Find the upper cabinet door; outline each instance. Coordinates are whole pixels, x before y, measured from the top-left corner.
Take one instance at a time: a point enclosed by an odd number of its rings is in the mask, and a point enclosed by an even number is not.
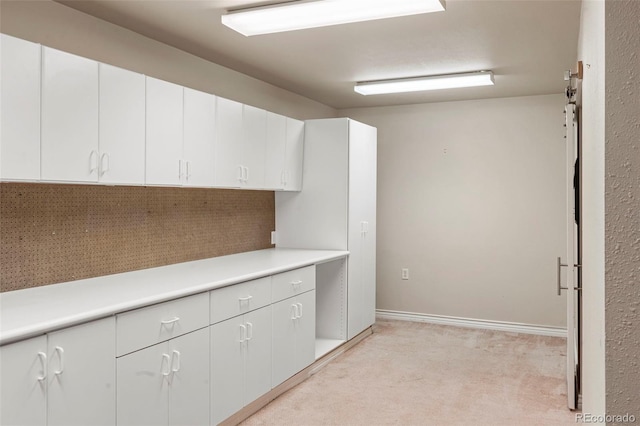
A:
[[[44,47],[42,52],[43,56],[42,85],[42,135],[41,148],[42,168],[41,179],[51,181],[94,182],[98,180],[98,63],[94,61],[67,53]]]
[[[267,111],[247,105],[243,105],[243,146],[242,161],[245,168],[244,186],[250,188],[261,189],[265,187],[265,176],[267,125]]]
[[[216,111],[216,143],[215,166],[215,185],[221,187],[238,187],[243,186],[244,174],[244,169],[242,164],[242,134],[243,104],[234,101],[218,97]]]
[[[155,185],[180,185],[183,175],[187,171],[182,159],[183,133],[183,87],[178,85],[149,77],[146,77],[146,184]]]
[[[302,191],[302,175],[304,144],[304,122],[290,118],[286,118],[286,143],[284,173],[284,189],[288,191]]]
[[[41,51],[40,45],[5,35],[0,33],[0,52],[2,65],[0,94],[1,98],[0,141],[0,178],[18,180],[38,180],[40,176],[40,105]]]
[[[112,184],[134,184],[143,185],[145,181],[145,79],[144,75],[100,63],[99,128],[99,181]]]
[[[267,116],[266,159],[265,170],[265,188],[270,189],[284,189],[285,183],[285,160],[286,138],[286,117],[268,111]]]
[[[183,156],[184,167],[183,178],[183,185],[188,186],[213,187],[215,179],[215,140],[216,96],[187,88],[184,88],[184,133]]]

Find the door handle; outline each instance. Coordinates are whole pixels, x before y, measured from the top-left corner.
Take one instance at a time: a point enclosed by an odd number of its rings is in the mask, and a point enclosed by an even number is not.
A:
[[[561,284],[561,268],[564,267],[569,267],[569,265],[561,262],[561,257],[557,257],[557,295],[560,296],[561,294],[561,290],[569,290],[569,289],[581,291],[583,289],[580,287],[573,287],[575,288],[563,287]],[[580,264],[574,264],[573,267],[580,268],[583,266]]]
[[[56,346],[54,351],[58,354],[59,360],[59,369],[55,371],[54,372],[55,375],[61,375],[64,371],[64,350],[61,346]]]
[[[44,381],[47,377],[47,357],[46,353],[42,352],[38,352],[38,356],[40,360],[42,367],[42,374],[39,376],[37,376],[37,380],[41,382]]]

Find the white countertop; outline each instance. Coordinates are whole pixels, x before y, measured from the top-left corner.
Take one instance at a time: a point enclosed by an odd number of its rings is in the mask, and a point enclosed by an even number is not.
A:
[[[0,345],[13,342],[132,309],[250,280],[313,264],[321,263],[347,256],[349,251],[322,250],[283,249],[276,248],[249,252],[111,275],[15,291],[0,293]]]

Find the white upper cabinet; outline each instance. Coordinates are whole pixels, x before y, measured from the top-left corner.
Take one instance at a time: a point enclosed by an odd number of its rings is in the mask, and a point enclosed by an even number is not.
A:
[[[155,185],[181,185],[183,175],[186,171],[186,166],[182,160],[183,130],[183,87],[175,84],[149,77],[146,77],[146,184]]]
[[[284,171],[284,190],[291,191],[302,191],[302,172],[303,162],[304,140],[304,122],[290,118],[286,118],[286,145]]]
[[[224,187],[233,187],[237,188],[243,186],[244,170],[241,165],[242,159],[242,134],[243,104],[234,101],[218,97],[216,111],[216,143],[215,166],[215,186]]]
[[[0,34],[1,76],[0,104],[1,108],[0,135],[0,179],[19,180],[40,180],[40,105],[41,49],[40,45],[2,34]]]
[[[267,111],[247,105],[243,105],[243,121],[242,125],[243,131],[242,166],[244,169],[243,187],[255,189],[261,189],[265,187],[266,139],[267,141]]]
[[[42,50],[43,59],[42,76],[42,102],[41,179],[49,181],[97,182],[99,173],[98,128],[98,62],[74,55],[45,47]]]
[[[270,189],[292,191],[300,191],[302,187],[302,173],[304,130],[304,122],[273,113],[267,112],[267,140],[265,174],[265,188]]]
[[[184,186],[213,187],[215,179],[215,136],[216,96],[209,94],[184,87],[184,129],[182,179]]]
[[[265,179],[265,187],[271,189],[284,189],[285,183],[285,154],[286,146],[287,126],[286,117],[268,111],[267,116],[267,125]]]
[[[99,181],[111,184],[136,184],[141,185],[145,183],[145,76],[137,73],[100,63],[99,85]]]

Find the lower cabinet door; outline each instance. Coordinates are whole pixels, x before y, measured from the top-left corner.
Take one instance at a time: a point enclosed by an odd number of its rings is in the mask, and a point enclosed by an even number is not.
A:
[[[315,322],[316,318],[315,289],[294,298],[300,309],[296,332],[296,370],[294,374],[312,364],[315,360]]]
[[[245,314],[245,324],[247,328],[247,340],[245,346],[245,393],[244,400],[245,406],[271,390],[272,347],[272,325],[271,306],[267,306],[252,312]]]
[[[246,326],[241,315],[210,326],[211,350],[211,424],[216,425],[240,409],[244,406],[244,368],[243,349],[246,339]]]
[[[207,327],[170,340],[171,372],[171,377],[169,389],[169,425],[182,426],[200,426],[209,424],[209,396],[210,388],[209,331]]]
[[[0,425],[15,425],[46,426],[46,397],[47,377],[46,336],[41,336],[0,347]]]
[[[276,387],[294,374],[297,367],[296,358],[296,317],[295,296],[276,303],[272,305],[272,319],[273,323],[272,336],[272,387]]]
[[[169,342],[164,342],[121,357],[117,359],[117,426],[152,426],[168,425],[168,392],[171,368],[171,362],[169,346]]]
[[[272,387],[276,386],[308,366],[315,361],[315,289],[294,297],[288,298],[273,305],[273,334]]]
[[[82,426],[115,425],[116,416],[115,325],[115,317],[109,317],[48,334],[48,378],[49,382],[47,410],[47,425]]]

